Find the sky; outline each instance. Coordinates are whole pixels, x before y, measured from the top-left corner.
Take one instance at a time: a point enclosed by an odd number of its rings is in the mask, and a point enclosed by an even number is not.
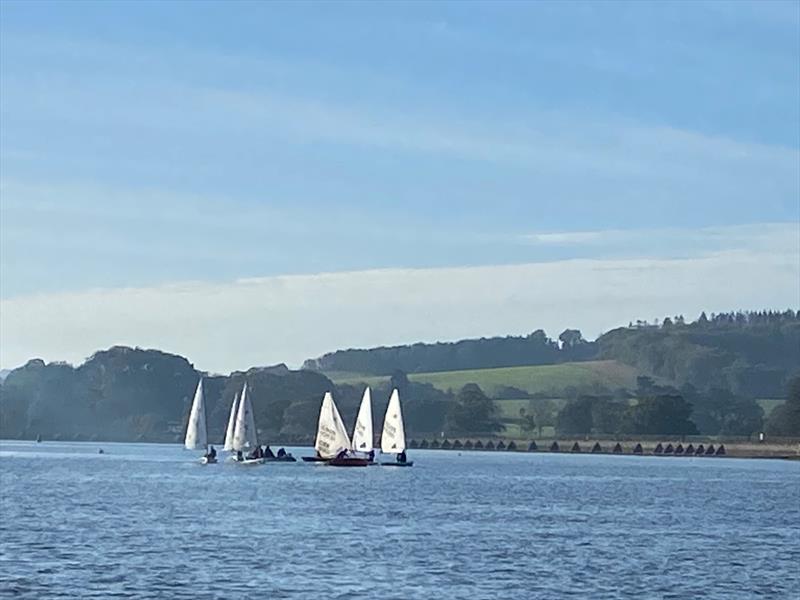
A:
[[[539,2],[532,3],[24,2],[0,2],[0,367],[13,368],[33,357],[79,363],[96,350],[116,344],[158,348],[187,356],[198,368],[216,373],[285,361],[291,366],[334,349],[546,331],[554,337],[566,327],[579,327],[589,339],[632,320],[740,309],[800,307],[800,2]]]

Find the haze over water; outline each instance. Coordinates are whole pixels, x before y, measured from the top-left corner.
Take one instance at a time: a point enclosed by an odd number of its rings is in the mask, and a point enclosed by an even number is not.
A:
[[[712,458],[671,458],[476,452],[412,451],[413,469],[338,469],[301,463],[245,468],[227,464],[204,467],[192,461],[196,455],[173,445],[102,444],[106,454],[98,455],[98,443],[0,443],[0,596],[12,598],[407,598],[708,598],[788,598],[800,588],[800,504],[800,463]],[[312,452],[295,448],[295,455]]]

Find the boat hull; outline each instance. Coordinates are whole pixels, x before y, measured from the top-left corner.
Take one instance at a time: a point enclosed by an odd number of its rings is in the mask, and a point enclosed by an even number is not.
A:
[[[329,462],[330,459],[322,458],[323,457],[310,456],[312,457],[307,456],[303,456],[302,459],[305,462],[317,463],[317,462],[321,463],[325,463]]]
[[[205,456],[200,459],[200,463],[204,465],[211,464],[216,464],[218,459],[214,458],[210,458]]]
[[[343,458],[335,458],[329,461],[327,465],[338,467],[365,467],[369,465],[369,461],[367,459],[350,457]]]
[[[379,463],[382,465],[380,466],[399,467],[412,467],[414,463],[413,461],[408,461],[404,463],[396,462],[385,462]]]
[[[287,455],[282,457],[268,457],[264,458],[264,462],[296,462],[296,458],[290,455]]]
[[[256,459],[245,459],[240,461],[236,460],[235,463],[242,466],[255,466],[264,464],[264,458],[258,458]]]

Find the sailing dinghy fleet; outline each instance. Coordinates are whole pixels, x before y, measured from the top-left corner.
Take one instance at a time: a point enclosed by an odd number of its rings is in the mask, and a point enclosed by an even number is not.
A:
[[[310,457],[304,456],[302,461],[320,463],[341,467],[361,467],[378,464],[375,460],[371,396],[368,386],[362,397],[351,440],[331,393],[325,392],[321,406],[315,443],[315,455]],[[252,404],[245,384],[241,393],[234,396],[227,424],[223,449],[230,453],[229,460],[244,466],[260,465],[266,462],[294,462],[295,458],[281,449],[275,456],[268,446],[262,451],[258,441]],[[394,455],[395,461],[381,461],[380,465],[410,467],[414,461],[407,461],[403,419],[398,390],[393,389],[385,415],[380,444],[381,454]],[[213,464],[217,462],[216,451],[208,442],[202,378],[196,390],[187,426],[185,448],[193,450],[203,449],[205,453],[201,459],[201,464]]]

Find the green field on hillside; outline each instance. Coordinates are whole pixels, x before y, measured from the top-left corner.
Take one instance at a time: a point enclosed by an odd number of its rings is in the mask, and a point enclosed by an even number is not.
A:
[[[596,385],[609,389],[624,388],[635,388],[637,372],[634,368],[614,361],[588,361],[550,365],[530,366],[409,374],[409,379],[416,382],[429,383],[444,391],[451,389],[456,391],[468,383],[477,383],[490,397],[502,386],[513,386],[531,393],[541,392],[558,394],[568,387],[574,387],[584,390]],[[388,376],[367,376],[350,373],[326,373],[335,383],[350,384],[362,383],[375,386],[388,380]]]

